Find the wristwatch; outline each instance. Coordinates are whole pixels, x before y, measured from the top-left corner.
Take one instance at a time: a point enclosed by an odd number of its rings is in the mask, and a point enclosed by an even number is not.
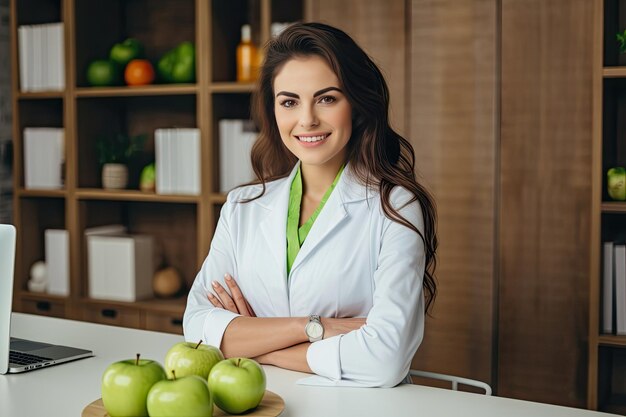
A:
[[[311,315],[308,322],[305,327],[305,332],[308,337],[310,342],[314,342],[319,341],[323,339],[324,332],[324,328],[319,315]]]

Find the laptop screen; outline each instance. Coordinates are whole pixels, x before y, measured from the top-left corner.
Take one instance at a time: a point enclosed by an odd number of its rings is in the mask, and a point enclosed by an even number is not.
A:
[[[10,321],[11,317],[13,288],[16,239],[16,231],[13,225],[0,224],[0,374],[6,373],[8,369],[10,337]]]

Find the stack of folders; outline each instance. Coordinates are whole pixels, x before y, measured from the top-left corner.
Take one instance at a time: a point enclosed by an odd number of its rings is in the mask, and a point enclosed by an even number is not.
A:
[[[200,177],[200,131],[195,128],[175,128],[171,129],[156,129],[155,134],[156,183],[156,193],[161,194],[199,195],[201,190]]]
[[[50,23],[38,25],[25,25],[18,28],[19,69],[20,81],[21,92],[54,91],[59,91],[65,89],[64,41],[64,30],[63,23]]]
[[[603,269],[602,292],[602,332],[608,334],[626,335],[626,244],[614,242],[603,242]]]
[[[64,142],[64,128],[35,128],[29,127],[24,129],[24,172],[25,176],[24,180],[26,189],[59,189],[63,187]]]
[[[250,182],[254,179],[250,156],[252,146],[258,135],[253,122],[249,120],[223,119],[219,121],[220,185],[220,192],[225,193],[240,185]]]

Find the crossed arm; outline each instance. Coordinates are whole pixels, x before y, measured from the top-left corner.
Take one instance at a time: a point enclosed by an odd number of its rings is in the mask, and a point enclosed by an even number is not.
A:
[[[310,344],[304,330],[308,317],[294,317],[258,318],[245,298],[235,281],[230,275],[226,275],[225,281],[229,291],[215,281],[213,287],[215,295],[211,293],[207,294],[207,298],[215,307],[224,309],[241,315],[230,322],[224,334],[220,348],[226,357],[251,357],[263,364],[267,364],[302,372],[312,373],[306,358],[307,350]],[[322,318],[325,339],[334,336],[356,330],[365,324],[365,318]]]

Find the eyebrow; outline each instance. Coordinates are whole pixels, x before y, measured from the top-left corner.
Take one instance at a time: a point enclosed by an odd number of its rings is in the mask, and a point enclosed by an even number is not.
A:
[[[317,97],[329,91],[333,91],[334,90],[339,92],[343,94],[343,91],[337,87],[332,87],[332,86],[320,90],[314,93],[313,98]],[[282,91],[278,93],[277,92],[276,97],[283,95],[289,97],[298,99],[300,98],[298,94],[293,93],[285,91]]]

